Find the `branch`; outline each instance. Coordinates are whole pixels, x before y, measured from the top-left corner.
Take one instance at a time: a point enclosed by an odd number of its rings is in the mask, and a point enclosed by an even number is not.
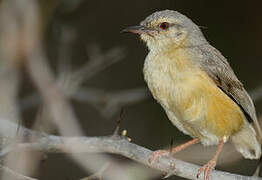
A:
[[[111,49],[105,53],[102,53],[100,48],[96,46],[91,47],[93,48],[88,48],[89,54],[89,61],[85,64],[79,69],[74,72],[70,73],[70,78],[69,76],[71,82],[70,84],[77,88],[86,80],[89,79],[95,75],[113,64],[120,61],[124,59],[125,55],[124,49],[119,47],[115,47]]]
[[[102,176],[105,170],[109,167],[109,163],[106,163],[98,172],[88,177],[80,179],[81,180],[102,180]]]
[[[116,47],[112,48],[106,52],[102,52],[100,47],[93,45],[92,47],[88,47],[87,49],[88,53],[88,59],[87,63],[83,64],[80,68],[74,71],[70,70],[70,60],[72,59],[66,59],[66,61],[62,60],[59,61],[61,61],[59,66],[60,72],[58,75],[57,83],[58,83],[64,94],[68,95],[66,96],[71,96],[71,94],[75,94],[82,84],[86,81],[107,68],[118,62],[122,60],[124,60],[125,54],[124,49],[119,47]],[[71,51],[62,51],[67,54]]]
[[[17,180],[39,180],[34,178],[33,178],[22,175],[18,173],[7,167],[0,165],[0,171],[3,172],[4,172],[12,176],[12,180],[14,178]]]
[[[150,164],[148,160],[150,155],[152,151],[148,149],[130,142],[124,137],[117,136],[95,137],[88,137],[84,136],[78,137],[65,137],[52,135],[42,134],[35,131],[26,129],[22,127],[20,130],[19,135],[29,134],[34,137],[34,142],[15,145],[4,153],[1,153],[1,156],[5,155],[10,152],[14,150],[19,148],[26,149],[32,149],[47,153],[69,153],[104,152],[116,154],[123,156],[148,166],[165,172],[169,175],[175,175],[186,178],[191,179],[196,179],[196,173],[200,166],[189,163],[169,157],[163,157],[153,164]],[[262,178],[244,176],[225,172],[216,170],[213,170],[211,176],[211,180],[230,180],[234,179],[251,180],[261,180]],[[16,124],[2,120],[0,122],[0,133],[4,128],[6,132],[14,132],[10,129],[17,126],[15,125]]]
[[[92,88],[81,88],[77,93],[72,96],[72,99],[76,100],[80,102],[84,102],[89,104],[95,107],[100,113],[103,117],[108,118],[112,117],[114,115],[118,112],[119,112],[122,107],[129,105],[133,105],[141,102],[149,98],[150,94],[147,88],[143,87],[140,87],[132,89],[110,92],[108,92],[104,90]]]
[[[107,118],[111,117],[117,113],[123,106],[132,105],[139,103],[149,98],[150,94],[147,88],[143,87],[140,87],[132,89],[118,91],[108,92],[102,89],[92,88],[80,88],[77,93],[71,94],[66,94],[72,99],[80,102],[87,103],[93,106],[99,111],[101,115]],[[23,99],[20,104],[20,107],[24,110],[31,108],[37,105],[41,102],[41,100],[38,94],[33,94]]]

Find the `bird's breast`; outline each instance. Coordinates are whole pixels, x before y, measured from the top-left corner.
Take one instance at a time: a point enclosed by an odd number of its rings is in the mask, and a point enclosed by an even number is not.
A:
[[[201,100],[202,96],[201,88],[201,84],[203,80],[203,72],[184,55],[177,54],[173,54],[157,55],[149,53],[145,61],[144,68],[144,76],[147,83],[155,99],[163,106],[165,110],[170,110],[175,111],[176,116],[180,119],[193,119],[188,116],[201,116],[203,110],[205,105],[204,101]]]

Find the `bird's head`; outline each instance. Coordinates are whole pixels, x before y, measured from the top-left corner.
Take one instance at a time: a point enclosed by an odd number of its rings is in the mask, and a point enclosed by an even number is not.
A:
[[[146,42],[147,45],[150,50],[167,50],[171,48],[176,48],[184,46],[193,46],[202,43],[205,39],[197,25],[193,23],[190,19],[176,11],[168,10],[160,11],[154,13],[149,16],[144,20],[137,26],[131,26],[123,30],[122,32],[129,32],[139,34],[142,40]]]

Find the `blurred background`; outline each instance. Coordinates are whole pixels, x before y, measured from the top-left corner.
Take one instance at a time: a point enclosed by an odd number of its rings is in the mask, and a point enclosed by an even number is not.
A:
[[[132,142],[150,149],[155,150],[168,147],[172,137],[175,145],[185,142],[191,138],[177,130],[168,119],[163,110],[150,95],[143,79],[142,69],[147,50],[145,46],[136,35],[128,34],[120,34],[121,30],[130,25],[136,25],[150,14],[158,10],[169,9],[176,10],[190,18],[198,25],[202,27],[202,31],[210,43],[219,50],[228,60],[237,75],[254,98],[258,116],[262,113],[262,98],[259,99],[262,89],[262,70],[262,55],[261,46],[262,38],[261,9],[262,1],[204,1],[176,0],[140,0],[124,1],[118,0],[112,1],[98,0],[94,1],[78,0],[20,0],[0,0],[0,7],[0,31],[1,81],[0,94],[3,104],[1,116],[15,121],[19,120],[24,126],[51,134],[74,135],[80,135],[74,132],[61,133],[55,124],[52,116],[48,115],[48,110],[45,106],[49,101],[41,100],[41,93],[46,94],[36,82],[37,80],[31,77],[35,70],[35,75],[51,71],[55,80],[69,101],[71,105],[82,133],[87,136],[104,136],[113,134],[121,108],[124,109],[121,125],[121,129],[126,129]],[[74,180],[86,177],[93,173],[87,171],[75,161],[63,154],[48,154],[44,161],[39,162],[28,175],[41,179],[55,180]],[[217,169],[250,176],[255,170],[256,161],[245,160],[229,143],[224,149],[219,159]],[[216,147],[204,147],[200,145],[195,145],[177,154],[176,158],[201,165],[208,161],[214,153]],[[132,168],[126,168],[122,171],[127,174],[132,174],[130,179],[162,179],[162,174],[119,156],[113,156],[118,162],[124,166],[132,164]],[[26,67],[29,57],[27,53],[34,54],[34,47],[39,47],[41,54],[49,69],[38,67],[40,69]],[[79,157],[89,157],[93,154],[80,154]],[[167,179],[183,179],[174,176]],[[32,11],[30,4],[35,4]],[[29,25],[33,22],[34,26]]]

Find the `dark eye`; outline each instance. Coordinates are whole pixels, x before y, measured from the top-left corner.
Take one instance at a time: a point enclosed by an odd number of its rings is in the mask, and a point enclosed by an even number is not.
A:
[[[163,30],[167,30],[169,27],[169,23],[168,22],[164,22],[160,24],[160,28]]]

